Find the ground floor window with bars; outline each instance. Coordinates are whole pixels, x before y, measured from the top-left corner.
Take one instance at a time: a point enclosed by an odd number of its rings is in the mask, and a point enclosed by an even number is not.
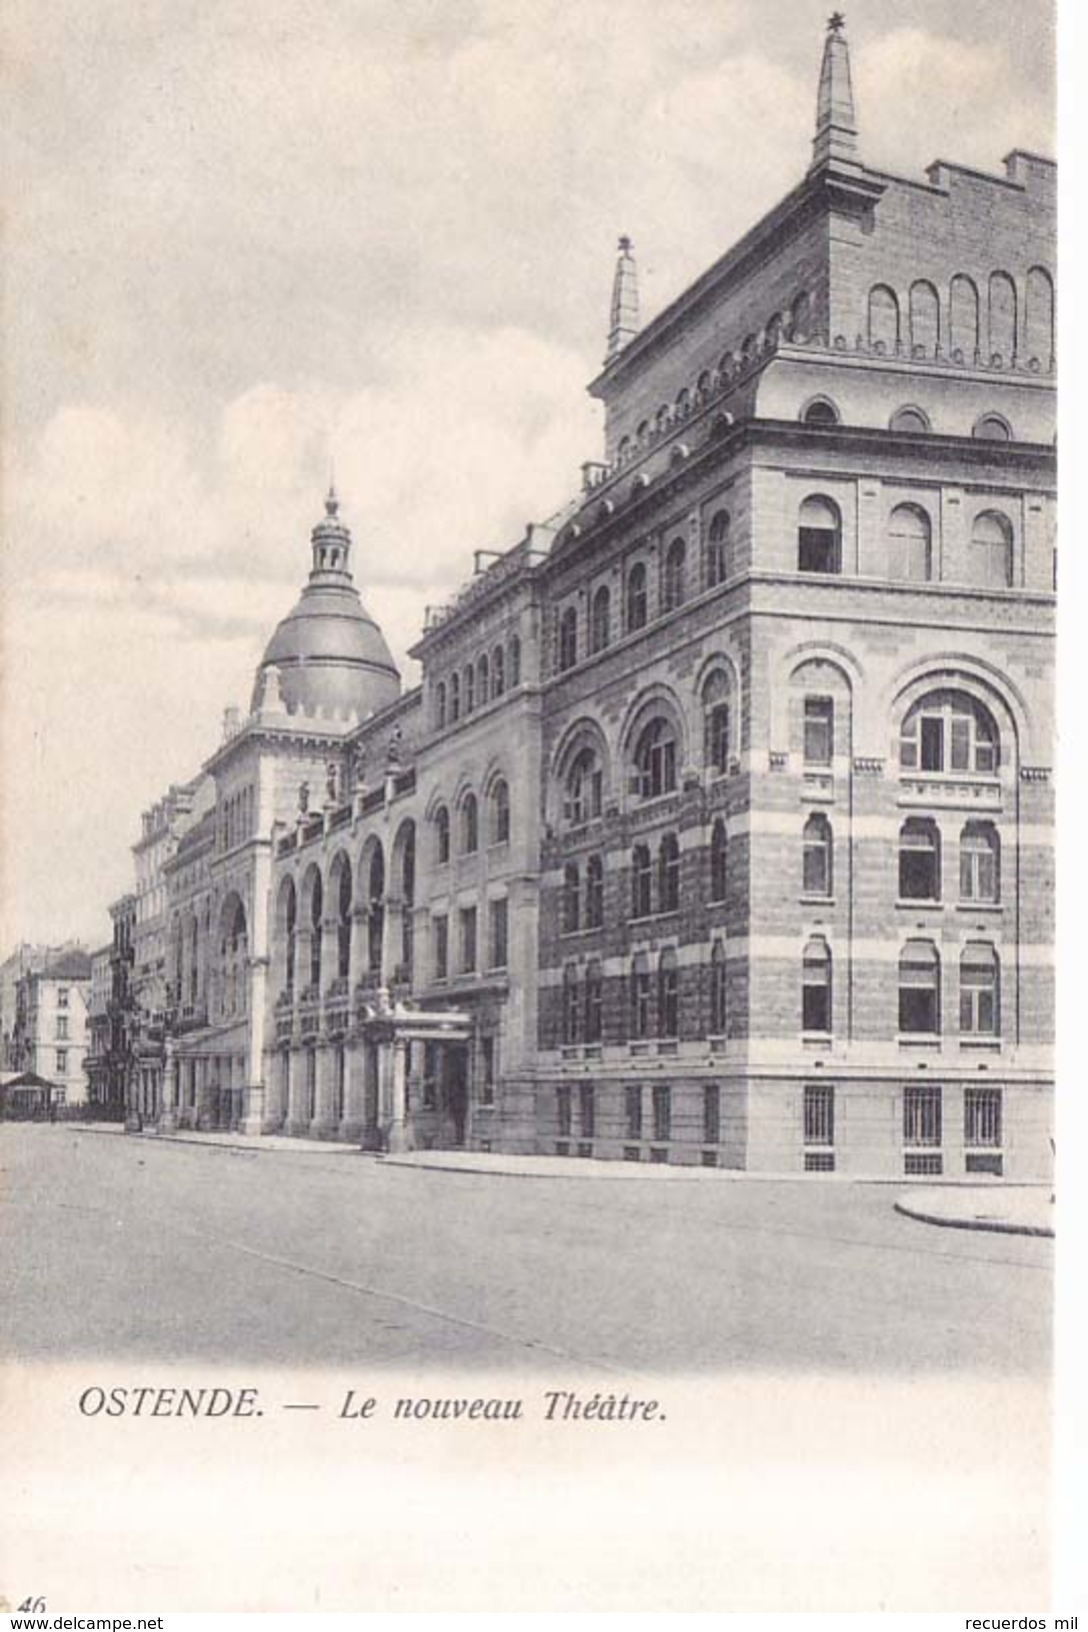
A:
[[[967,1088],[964,1094],[964,1142],[967,1147],[999,1147],[1002,1143],[1002,1090],[998,1088]]]
[[[942,1091],[939,1086],[927,1085],[910,1085],[904,1089],[903,1102],[903,1143],[908,1146],[939,1147],[942,1141]]]
[[[803,1105],[803,1132],[805,1145],[829,1146],[834,1144],[835,1089],[832,1085],[818,1084],[805,1086]]]
[[[558,1131],[561,1138],[569,1138],[572,1133],[573,1120],[572,1115],[572,1096],[570,1087],[559,1087],[557,1091],[557,1117]]]

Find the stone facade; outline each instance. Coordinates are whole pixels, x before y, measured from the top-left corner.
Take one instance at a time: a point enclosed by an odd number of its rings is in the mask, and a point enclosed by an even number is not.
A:
[[[590,388],[605,406],[605,459],[585,466],[580,497],[486,564],[451,605],[431,614],[416,648],[423,684],[401,695],[377,627],[361,616],[342,658],[312,599],[302,649],[284,621],[263,661],[252,709],[206,765],[185,829],[164,866],[169,1040],[159,1114],[165,1122],[348,1138],[375,1147],[451,1145],[811,1173],[1039,1178],[1050,1166],[1053,915],[1051,745],[1054,552],[1054,166],[1017,151],[993,177],[941,162],[917,182],[866,169],[857,150],[845,36],[837,20],[825,45],[813,163],[801,184],[668,309],[639,330],[634,253],[622,240],[606,366]],[[312,581],[350,602],[349,539],[333,501],[315,532]]]

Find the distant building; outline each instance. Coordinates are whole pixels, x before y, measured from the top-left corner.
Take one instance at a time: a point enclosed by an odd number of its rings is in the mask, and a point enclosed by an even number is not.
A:
[[[168,994],[162,1080],[145,1110],[163,1124],[349,1138],[375,1148],[458,1146],[818,1174],[1040,1176],[1050,1165],[1052,1001],[1052,652],[1054,589],[1054,164],[1017,149],[994,176],[941,160],[917,180],[870,169],[861,159],[843,21],[836,13],[824,44],[812,162],[797,186],[662,313],[640,327],[634,250],[621,240],[604,367],[589,389],[605,408],[605,447],[567,508],[483,568],[449,607],[430,612],[417,647],[423,684],[407,693],[352,580],[352,542],[333,493],[312,536],[309,582],[265,649],[250,705],[203,767],[160,873]]]
[[[84,1067],[87,1080],[87,1100],[90,1105],[101,1107],[109,1105],[111,1098],[111,1019],[109,1005],[112,988],[111,959],[112,946],[111,942],[90,952],[90,977],[87,996],[87,1048],[84,1060]]]
[[[42,969],[29,971],[18,979],[14,1036],[15,1070],[34,1074],[53,1084],[52,1103],[57,1106],[84,1104],[89,1093],[84,1064],[89,1042],[87,1019],[91,980],[91,957],[85,950],[75,949],[62,953]]]

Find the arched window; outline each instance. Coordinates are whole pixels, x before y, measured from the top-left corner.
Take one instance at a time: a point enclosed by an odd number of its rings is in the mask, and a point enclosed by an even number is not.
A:
[[[589,746],[581,749],[574,759],[567,776],[564,806],[564,817],[569,825],[576,828],[600,817],[602,813],[603,795],[603,773],[596,755]]]
[[[414,938],[415,924],[414,917],[415,895],[415,828],[413,822],[407,821],[401,829],[403,836],[400,855],[401,903],[401,961],[403,978],[411,984],[414,962]]]
[[[505,779],[499,778],[492,786],[489,801],[489,844],[496,845],[508,843],[510,836],[510,809],[509,788]]]
[[[655,428],[658,435],[663,434],[668,428],[671,416],[669,407],[666,403],[658,408],[655,420]]]
[[[921,280],[911,285],[909,301],[912,355],[931,357],[936,355],[940,341],[939,302],[936,290],[931,283]]]
[[[790,341],[803,342],[809,338],[811,323],[811,300],[808,292],[802,292],[791,302],[788,329]]]
[[[831,999],[832,991],[832,966],[831,953],[826,941],[818,937],[810,940],[804,948],[802,960],[802,1027],[805,1032],[830,1033],[832,1017]]]
[[[597,960],[591,960],[586,967],[585,988],[584,1039],[586,1043],[600,1043],[603,1032],[603,975],[601,963]]]
[[[478,849],[479,841],[478,806],[476,796],[470,792],[465,797],[461,807],[460,818],[460,848],[463,855],[475,854]]]
[[[563,934],[576,933],[580,928],[581,884],[579,866],[574,862],[570,862],[565,865],[561,903],[561,925]]]
[[[930,428],[930,423],[926,415],[918,408],[911,406],[906,406],[896,411],[890,422],[890,429],[897,433],[916,434],[928,432]]]
[[[445,728],[447,717],[447,694],[445,682],[439,682],[436,691],[436,724],[438,729]]]
[[[632,853],[631,879],[632,883],[631,912],[633,918],[638,919],[650,916],[652,912],[652,866],[651,853],[648,845],[641,843],[634,846]]]
[[[648,445],[650,437],[650,425],[648,420],[644,420],[637,426],[636,437],[640,448],[644,448]]]
[[[601,928],[604,923],[604,873],[603,858],[599,855],[592,855],[587,862],[585,900],[585,920],[587,928]]]
[[[505,677],[506,669],[504,648],[500,645],[494,648],[492,656],[491,669],[491,693],[493,698],[501,697],[505,690]]]
[[[710,970],[710,1004],[709,1029],[711,1035],[724,1036],[727,1029],[727,968],[724,943],[717,939],[712,947]]]
[[[899,1003],[898,1030],[905,1034],[936,1035],[940,1034],[940,960],[935,946],[929,941],[913,940],[907,942],[901,953],[899,964]]]
[[[285,988],[288,994],[293,994],[295,982],[296,951],[297,907],[296,891],[292,880],[287,880],[288,885],[284,907],[285,963]]]
[[[888,525],[888,576],[896,581],[929,582],[932,576],[932,550],[930,521],[927,513],[915,504],[901,504],[892,509]]]
[[[999,964],[994,948],[986,943],[968,943],[960,958],[960,1032],[965,1035],[996,1036],[999,1031]]]
[[[679,972],[676,950],[667,947],[660,955],[658,971],[658,1036],[665,1038],[676,1038],[679,1034]]]
[[[314,877],[310,898],[310,957],[309,986],[316,991],[320,989],[321,979],[322,945],[323,890],[320,875]]]
[[[992,273],[989,282],[989,347],[991,363],[1011,364],[1016,354],[1017,298],[1015,284],[1007,273],[999,271]]]
[[[577,615],[574,607],[567,607],[561,615],[559,622],[557,665],[560,673],[574,666],[577,661]]]
[[[643,628],[647,621],[647,578],[645,565],[639,562],[632,567],[627,577],[625,603],[626,623],[627,631],[631,632]]]
[[[436,863],[441,864],[449,863],[450,858],[450,819],[448,809],[444,806],[440,806],[434,815]]]
[[[610,592],[608,586],[601,584],[594,593],[591,605],[590,651],[594,654],[604,651],[610,644]]]
[[[984,511],[975,518],[968,550],[968,582],[978,587],[994,589],[1011,587],[1013,580],[1013,530],[1008,518],[996,511]]]
[[[812,400],[803,410],[801,416],[802,422],[810,426],[832,426],[840,424],[840,415],[834,403],[829,398],[822,397]]]
[[[993,413],[989,413],[980,417],[976,422],[973,428],[972,434],[975,439],[1004,442],[1012,440],[1012,433],[1009,423],[1000,415]]]
[[[575,964],[567,964],[564,969],[563,982],[563,1041],[565,1045],[577,1044],[580,1039],[580,1027],[581,1013],[579,972]]]
[[[931,773],[945,772],[993,775],[999,767],[999,738],[996,724],[988,711],[966,693],[940,689],[929,694],[914,704],[904,719],[900,735],[900,765],[904,770]]]
[[[704,754],[706,765],[717,775],[724,775],[729,769],[731,750],[731,689],[728,676],[723,670],[717,669],[707,679],[703,686],[702,697],[704,736]]]
[[[486,653],[480,656],[477,663],[477,695],[481,705],[487,702],[490,694],[489,679],[490,670],[488,657]]]
[[[953,360],[971,364],[975,361],[979,346],[979,299],[976,287],[972,280],[964,275],[958,274],[952,278],[950,290],[950,347]]]
[[[709,370],[703,370],[699,375],[696,386],[696,398],[699,405],[705,404],[712,392],[712,378]]]
[[[806,499],[800,507],[798,523],[798,570],[803,573],[822,574],[838,574],[841,570],[841,522],[837,506],[825,497],[813,496]]]
[[[663,603],[665,612],[674,610],[682,604],[684,597],[684,575],[686,551],[683,538],[675,538],[668,547],[665,562],[663,580]]]
[[[473,664],[468,664],[464,671],[464,710],[466,715],[472,713],[475,707],[475,670]]]
[[[940,835],[936,823],[930,818],[910,818],[901,825],[899,836],[899,899],[914,901],[939,901],[941,896]]]
[[[1028,271],[1026,283],[1025,340],[1029,366],[1036,360],[1042,369],[1051,368],[1054,352],[1054,298],[1053,283],[1049,274],[1044,268],[1036,266]]]
[[[631,442],[629,436],[625,436],[620,439],[617,451],[617,463],[622,466],[628,462],[631,456]]]
[[[727,862],[728,858],[727,833],[724,819],[720,817],[715,820],[711,831],[709,897],[711,902],[723,902],[727,899],[728,876]]]
[[[511,689],[518,687],[521,682],[521,648],[519,636],[515,633],[510,636],[508,643],[508,655],[509,685]]]
[[[631,1001],[631,1034],[634,1039],[645,1039],[651,1035],[652,978],[647,954],[639,952],[632,961],[630,997]]]
[[[449,689],[450,716],[451,722],[456,722],[460,716],[460,679],[457,673],[450,676]]]
[[[664,913],[678,911],[680,903],[680,851],[678,837],[670,832],[661,839],[658,854],[658,911]]]
[[[664,718],[657,716],[642,730],[635,747],[634,760],[638,796],[644,801],[675,791],[677,784],[677,744],[672,728]]]
[[[689,390],[685,387],[679,391],[676,399],[674,412],[676,420],[679,421],[687,418],[691,411],[691,402]]]
[[[708,588],[724,583],[730,575],[729,547],[730,539],[730,515],[722,510],[715,513],[708,528],[706,552],[706,582]]]
[[[885,285],[876,285],[870,291],[868,307],[868,339],[871,348],[889,354],[895,354],[899,346],[900,336],[898,300],[893,291]]]
[[[1000,892],[1000,847],[998,834],[990,822],[970,821],[964,827],[960,836],[960,899],[966,902],[997,903]]]
[[[830,820],[822,813],[814,813],[806,819],[803,835],[803,891],[807,896],[830,897],[833,892],[833,846]]]
[[[367,874],[366,897],[367,915],[368,973],[372,980],[381,981],[385,914],[385,872],[384,853],[379,843],[373,849]]]
[[[349,978],[352,922],[352,878],[350,866],[345,862],[339,867],[337,897],[337,978],[345,981]]]

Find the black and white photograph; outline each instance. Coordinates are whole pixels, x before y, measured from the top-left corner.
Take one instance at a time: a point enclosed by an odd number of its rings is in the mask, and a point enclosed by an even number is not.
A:
[[[864,0],[846,13],[804,0],[147,0],[12,0],[6,10],[0,1000],[0,1431],[8,1445],[0,1606],[14,1617],[287,1611],[944,1612],[1076,1627],[1054,1587],[1055,919],[1055,622],[1057,595],[1057,24],[1051,0]]]

